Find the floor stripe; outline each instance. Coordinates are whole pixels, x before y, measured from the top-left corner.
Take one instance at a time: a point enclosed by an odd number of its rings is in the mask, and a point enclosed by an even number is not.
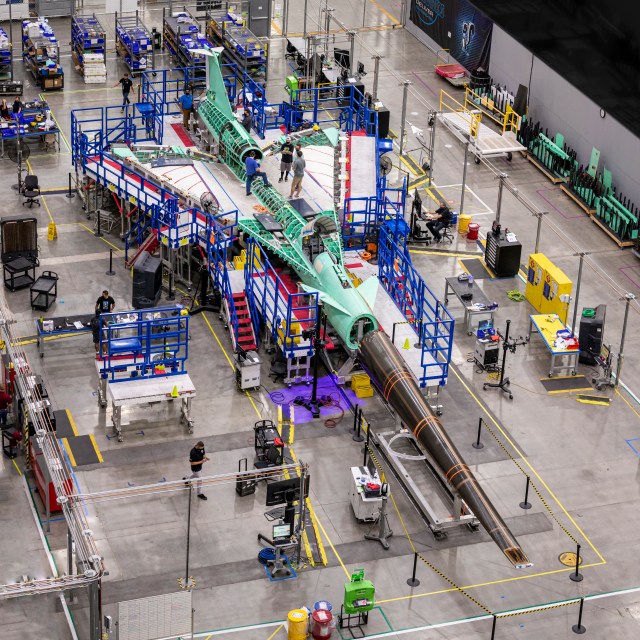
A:
[[[90,434],[89,436],[91,440],[94,450],[98,459],[100,463],[103,463],[104,461],[97,443],[93,434]]]
[[[324,536],[335,555],[342,568],[346,575],[349,580],[351,579],[351,575],[348,571],[342,559],[335,548],[334,544],[333,544],[316,513],[316,520]]]
[[[65,409],[66,413],[72,429],[75,436],[78,436],[79,434],[76,426],[71,413],[69,409]]]
[[[529,468],[555,502],[598,557],[603,565],[607,562],[582,529],[559,500],[555,494],[546,483],[524,455],[518,448],[501,426],[493,417],[484,403],[477,397],[458,373],[452,368],[451,370],[462,385],[480,407],[481,407],[488,418],[500,432],[518,456]]]
[[[77,465],[70,446],[67,438],[63,438],[62,441],[72,467],[76,467]]]
[[[272,634],[271,634],[267,640],[272,640],[284,627],[285,626],[283,622]]]
[[[379,11],[380,11],[386,16],[393,22],[395,26],[400,25],[400,22],[389,12],[383,7],[375,0],[370,0],[371,3],[377,7]]]

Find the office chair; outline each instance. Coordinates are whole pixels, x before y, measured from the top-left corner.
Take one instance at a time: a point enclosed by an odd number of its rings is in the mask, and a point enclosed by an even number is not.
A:
[[[452,245],[454,238],[453,234],[451,231],[451,223],[440,230],[442,240],[441,241],[442,243],[447,242]]]
[[[21,204],[28,205],[31,209],[34,203],[40,206],[40,202],[38,198],[40,197],[40,190],[38,182],[38,177],[35,175],[27,175],[24,181],[23,194],[26,200]]]

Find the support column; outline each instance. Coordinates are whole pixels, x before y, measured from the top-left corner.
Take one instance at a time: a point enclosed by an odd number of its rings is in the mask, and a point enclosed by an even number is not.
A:
[[[288,32],[288,18],[289,4],[289,0],[284,0],[283,5],[283,21],[282,34],[286,39]]]
[[[399,156],[403,155],[406,113],[407,108],[408,92],[409,87],[412,83],[406,80],[402,83],[404,87],[403,92],[403,97],[401,117],[400,139],[399,148]]]
[[[505,173],[500,173],[498,177],[499,181],[498,194],[498,198],[496,208],[496,223],[500,223],[501,208],[503,191],[504,187],[504,182],[509,176]]]
[[[582,271],[583,265],[584,257],[590,254],[587,252],[580,252],[573,255],[575,256],[579,256],[579,268],[577,280],[576,285],[576,291],[574,301],[574,307],[572,325],[572,331],[575,337],[576,331],[576,327],[578,304],[580,291]]]
[[[437,118],[437,112],[433,111],[429,111],[429,119],[428,121],[431,127],[430,142],[429,174],[429,185],[432,186],[433,168],[435,160],[435,141]]]
[[[350,41],[350,66],[349,73],[350,77],[353,77],[354,73],[354,69],[355,47],[355,39],[356,31],[349,31],[348,34]]]
[[[308,0],[304,0],[304,4],[303,25],[303,36],[306,40],[308,34],[307,31],[307,16],[308,4]]]
[[[637,297],[631,293],[626,293],[623,299],[626,301],[625,311],[620,344],[617,363],[616,378],[616,388],[619,386],[622,367],[624,358],[623,353],[627,327],[629,309],[631,301]]]
[[[537,212],[533,214],[538,218],[538,219],[535,244],[534,249],[534,253],[539,253],[539,244],[541,232],[541,227],[543,216],[549,212]]]
[[[467,173],[468,157],[469,141],[467,140],[465,143],[465,145],[463,171],[461,194],[460,206],[459,215],[463,215],[464,201],[465,197],[466,181]]]
[[[102,636],[100,604],[100,581],[97,580],[90,582],[88,587],[89,607],[89,640],[101,640]]]
[[[381,57],[380,55],[375,55],[371,57],[374,61],[374,73],[372,93],[372,98],[374,101],[377,100],[378,83],[379,75],[379,69]]]

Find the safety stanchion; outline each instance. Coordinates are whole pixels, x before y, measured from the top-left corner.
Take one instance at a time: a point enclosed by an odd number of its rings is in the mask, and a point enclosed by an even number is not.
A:
[[[580,601],[578,623],[572,626],[572,631],[577,634],[583,634],[586,632],[586,628],[582,624],[583,607],[584,603],[584,598],[581,598]]]
[[[497,623],[497,617],[494,613],[493,615],[492,632],[491,636],[491,640],[494,640],[495,636],[496,629]]]
[[[520,508],[527,510],[532,508],[532,506],[528,501],[528,497],[530,482],[530,478],[528,474],[526,477],[527,479],[526,484],[524,501],[519,504]]]
[[[362,412],[358,405],[355,406],[356,411],[354,421],[354,434],[351,439],[356,442],[362,442],[365,438],[361,435],[362,417]]]
[[[109,262],[109,269],[106,273],[106,275],[111,276],[115,275],[115,271],[113,269],[113,251],[114,250],[110,249]]]
[[[473,448],[477,449],[481,449],[485,446],[484,445],[480,440],[481,436],[481,432],[483,421],[482,417],[480,417],[479,420],[477,436],[477,441],[472,444]]]
[[[102,237],[103,235],[101,231],[101,210],[99,207],[97,210],[97,225],[96,230],[94,235],[97,237]]]
[[[363,466],[365,467],[367,466],[368,450],[369,450],[370,432],[371,430],[369,426],[367,429],[366,440],[365,445],[363,449],[364,457]],[[362,415],[360,418],[360,423],[362,420]]]
[[[71,199],[75,197],[75,195],[72,190],[72,176],[70,172],[69,171],[68,178],[68,191],[66,195],[67,198]]]
[[[420,585],[420,580],[416,578],[417,565],[418,557],[418,553],[414,551],[414,558],[412,576],[411,578],[407,580],[407,584],[411,587],[416,587]]]
[[[575,582],[579,582],[583,580],[583,576],[579,572],[580,557],[580,553],[581,545],[577,544],[575,569],[575,572],[570,574],[570,579]]]

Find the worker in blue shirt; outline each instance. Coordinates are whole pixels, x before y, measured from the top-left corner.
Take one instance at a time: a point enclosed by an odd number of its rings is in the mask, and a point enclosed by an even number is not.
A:
[[[193,97],[189,87],[185,87],[184,93],[179,99],[180,105],[182,110],[183,118],[183,126],[188,132],[190,127],[189,125],[190,117],[193,111]]]
[[[251,184],[255,177],[262,177],[264,185],[268,187],[271,186],[266,173],[260,170],[260,164],[255,158],[255,151],[250,151],[245,160],[246,178],[246,194],[247,196],[251,195]]]

